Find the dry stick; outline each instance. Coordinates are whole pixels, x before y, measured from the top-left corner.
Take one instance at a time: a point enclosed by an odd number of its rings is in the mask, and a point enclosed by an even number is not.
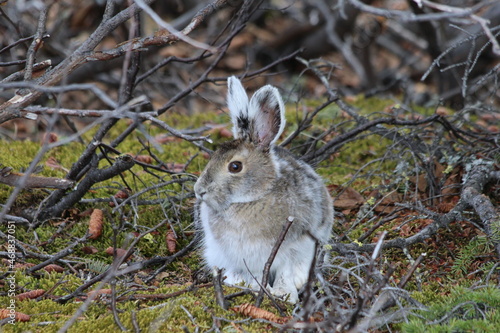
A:
[[[425,257],[425,254],[421,254],[415,261],[405,276],[401,280],[398,284],[397,287],[401,289],[405,289],[404,288],[414,273]],[[394,297],[390,297],[392,298],[386,300],[384,304],[381,307],[381,311],[383,311],[395,305],[396,303]]]
[[[131,317],[132,325],[134,329],[134,332],[138,333],[142,332],[141,331],[140,327],[137,321],[137,317],[136,312],[137,311],[133,310],[131,312]]]
[[[264,287],[262,285],[252,273],[249,268],[245,260],[243,260],[243,262],[247,270],[253,281],[255,281],[261,289],[269,298],[282,317],[285,316],[284,309],[278,304],[276,300],[270,292]],[[250,291],[252,290],[250,289],[246,289]]]
[[[492,3],[479,3],[473,6],[466,8],[462,11],[458,12],[442,13],[429,13],[417,15],[409,11],[380,8],[365,4],[360,0],[349,0],[350,3],[357,8],[365,12],[391,19],[397,18],[404,22],[436,21],[447,19],[470,17],[473,13]]]
[[[23,111],[39,115],[46,115],[57,114],[63,116],[70,116],[84,118],[89,118],[96,117],[94,118],[104,117],[127,118],[134,119],[132,118],[142,119],[148,116],[155,116],[158,114],[154,111],[144,112],[138,113],[129,111],[117,112],[117,110],[111,110],[77,109],[73,109],[54,107],[30,106],[22,108]],[[142,101],[138,104],[135,104],[134,107],[146,104],[148,101]]]
[[[40,46],[42,42],[43,34],[49,8],[51,5],[44,5],[40,13],[37,29],[35,33],[34,38],[28,50],[27,55],[27,60],[24,75],[24,80],[28,81],[32,79],[33,68],[35,61],[35,57],[36,53]]]
[[[313,293],[313,288],[312,284],[314,277],[316,263],[317,259],[319,244],[319,240],[314,236],[315,244],[315,248],[314,252],[315,254],[312,261],[309,269],[308,278],[305,288],[304,292],[303,301],[303,305],[304,313],[302,317],[302,321],[307,321],[310,315],[311,310],[309,309],[309,305],[311,297]],[[312,238],[313,234],[309,233]]]
[[[357,239],[360,242],[362,242],[367,238],[377,229],[381,226],[385,224],[394,220],[395,219],[401,217],[397,214],[393,214],[395,213],[393,212],[388,215],[388,216],[383,218]],[[404,209],[400,209],[396,211],[399,212]]]
[[[5,48],[0,49],[0,54],[8,50],[13,47],[30,40],[34,38],[35,37],[34,35],[32,36],[26,37],[18,39],[17,41],[4,47]],[[44,35],[46,36],[42,36],[45,38],[49,37],[48,35]],[[26,62],[26,60],[23,61]]]
[[[213,273],[213,284],[215,292],[215,296],[217,304],[226,311],[228,308],[228,304],[224,296],[224,294],[222,286],[222,269],[215,267],[214,266]]]
[[[347,139],[355,137],[359,134],[368,130],[376,131],[385,129],[378,126],[383,124],[404,126],[406,125],[413,126],[431,123],[437,120],[440,116],[436,114],[421,120],[409,121],[397,119],[393,117],[389,117],[381,118],[370,121],[363,119],[357,127],[345,133],[340,135],[329,141],[323,146],[317,150],[309,153],[301,157],[301,159],[311,164],[316,164],[326,159],[332,153],[345,143]],[[394,133],[393,136],[398,136],[398,133]]]
[[[3,84],[8,82],[22,80],[24,76],[25,71],[24,69],[10,75],[6,77],[2,80],[1,79],[0,84]],[[49,59],[42,61],[33,65],[33,71],[36,72],[41,71],[48,68],[52,66],[52,61]],[[10,63],[0,63],[0,67],[2,66],[6,66],[10,64],[14,65],[17,64],[22,64],[26,63],[26,60],[20,60],[18,61],[14,61]]]
[[[497,254],[500,258],[500,236],[499,231],[500,223],[499,214],[490,200],[486,195],[479,192],[476,188],[469,186],[462,191],[461,199],[465,200],[476,212],[483,224],[485,232],[490,240],[493,242]],[[481,172],[487,172],[487,168],[477,166],[477,170],[472,171],[471,173],[476,173],[478,177],[482,177]]]
[[[123,296],[118,298],[117,301],[140,300],[164,300],[172,298],[177,297],[186,293],[192,292],[202,288],[208,288],[213,286],[213,283],[204,283],[206,284],[196,285],[193,284],[186,288],[178,291],[166,294],[135,294],[128,296]]]
[[[169,35],[173,35],[176,39],[184,41],[186,43],[198,48],[211,51],[214,54],[217,50],[213,47],[204,43],[199,42],[189,37],[188,34],[193,31],[196,26],[200,24],[202,20],[198,22],[194,19],[198,17],[198,13],[189,25],[181,32],[177,30],[172,26],[166,22],[161,19],[159,15],[154,12],[150,7],[145,4],[143,0],[134,0],[139,7],[148,15],[154,20],[156,24],[160,26],[164,29],[169,32]],[[227,1],[225,0],[219,1],[221,5],[225,5]],[[209,7],[214,4],[210,4]],[[193,27],[191,28],[191,24]]]
[[[19,193],[23,188],[25,183],[28,178],[33,172],[35,170],[36,166],[41,160],[42,158],[49,149],[49,145],[45,144],[40,148],[37,154],[31,162],[28,168],[23,176],[19,180],[16,186],[10,195],[7,201],[0,212],[0,223],[4,217],[10,209],[13,204]],[[52,128],[55,118],[51,118],[48,128]],[[0,116],[1,118],[1,111]]]
[[[264,290],[267,286],[269,278],[270,270],[272,264],[275,258],[280,247],[284,240],[286,235],[294,220],[294,216],[289,216],[286,223],[284,224],[281,232],[274,245],[270,255],[264,267],[262,280],[261,284],[261,288],[255,303],[255,307],[260,307],[263,300],[264,294]]]
[[[57,203],[43,209],[38,218],[41,222],[53,216],[59,215],[64,210],[70,207],[79,201],[82,196],[96,183],[104,181],[113,177],[120,173],[128,170],[133,167],[135,163],[133,158],[129,155],[121,155],[116,159],[114,164],[106,168],[101,169],[93,168],[79,184],[75,190],[69,193],[61,200]]]
[[[130,46],[125,54],[124,61],[122,65],[122,76],[118,93],[118,101],[121,106],[126,103],[132,98],[133,90],[135,86],[136,77],[139,70],[139,65],[141,56],[141,52],[132,52],[132,48]],[[140,24],[140,15],[136,12],[132,17],[131,22],[131,26],[129,30],[129,40],[139,37],[141,33]]]
[[[50,258],[43,262],[26,270],[26,273],[30,274],[49,265],[70,254],[74,252],[73,248],[77,245],[87,240],[89,235],[87,234],[83,237],[78,239],[74,242],[61,251],[55,254],[50,256]]]
[[[113,279],[110,281],[111,287],[111,306],[113,317],[115,324],[119,327],[121,331],[127,331],[127,329],[122,323],[119,318],[117,309],[116,304],[117,297],[116,296],[116,281],[117,280]]]
[[[358,324],[356,324],[359,318],[361,312],[364,308],[387,283],[390,277],[394,271],[394,267],[390,266],[387,270],[382,281],[371,287],[368,287],[368,283],[372,276],[375,268],[375,261],[382,249],[383,240],[387,234],[385,230],[381,235],[373,252],[370,259],[367,275],[364,281],[364,283],[358,295],[358,306],[356,310],[348,321],[347,325],[350,333],[359,332],[365,332],[372,319],[389,296],[387,293],[380,296],[374,301],[374,305],[372,306],[363,320]]]
[[[403,289],[406,285],[410,278],[423,260],[425,258],[426,254],[424,253],[425,254],[420,254],[418,258],[416,259],[414,263],[410,269],[400,282],[398,284],[398,288],[399,288]]]
[[[185,89],[177,94],[169,100],[169,102],[160,108],[155,116],[156,116],[165,112],[172,107],[181,99],[190,93],[203,83],[207,82],[224,81],[228,79],[225,77],[216,77],[208,78],[208,76],[220,61],[226,51],[230,41],[240,32],[243,27],[238,28],[224,41],[219,45],[219,55],[201,76],[199,79],[193,82]],[[283,62],[294,58],[302,50],[296,50],[290,54],[279,59],[255,71],[246,74],[239,79],[255,76],[262,73]],[[121,142],[132,132],[137,128],[138,124],[134,122],[111,144],[116,145]],[[184,59],[186,60],[181,62],[193,62],[204,59],[207,55],[203,54],[197,57]],[[159,125],[175,136],[177,132],[163,122]],[[195,142],[193,142],[197,147],[206,152],[211,153],[211,150]],[[138,83],[145,78],[144,76],[152,74],[151,70],[138,78]],[[200,137],[200,140],[207,141],[207,137]],[[151,115],[146,115],[142,118],[148,118],[152,119]],[[194,141],[200,141],[198,140],[191,140]]]
[[[492,50],[497,56],[500,55],[500,46],[498,42],[488,26],[490,23],[490,21],[475,14],[471,12],[470,8],[463,8],[434,3],[426,0],[420,0],[424,5],[437,10],[447,13],[465,14],[467,16],[472,20],[480,24],[484,32],[488,38],[492,45]],[[493,2],[480,3],[481,7],[486,6],[494,3]]]
[[[74,185],[74,181],[59,178],[55,177],[51,177],[33,176],[29,175],[25,178],[23,187],[26,189],[39,188],[67,189]],[[25,174],[19,173],[10,173],[6,175],[0,174],[0,183],[2,183],[14,187],[18,185],[23,177],[26,177]]]

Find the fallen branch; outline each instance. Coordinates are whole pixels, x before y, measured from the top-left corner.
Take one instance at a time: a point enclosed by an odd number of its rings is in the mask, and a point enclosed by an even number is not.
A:
[[[39,188],[67,189],[74,185],[74,181],[59,178],[55,177],[47,177],[28,175],[26,178],[26,175],[22,173],[12,172],[12,168],[8,167],[0,167],[0,183],[2,183],[14,187],[21,186],[26,189]],[[20,181],[22,177],[25,177],[22,185]]]
[[[37,221],[43,221],[51,217],[61,214],[64,210],[69,208],[76,204],[93,185],[111,178],[133,167],[135,163],[133,157],[129,155],[122,155],[117,158],[112,166],[104,169],[97,169],[97,159],[94,159],[93,163],[94,167],[88,172],[86,176],[77,186],[75,190],[69,193],[60,201],[53,205],[43,207],[36,217]]]

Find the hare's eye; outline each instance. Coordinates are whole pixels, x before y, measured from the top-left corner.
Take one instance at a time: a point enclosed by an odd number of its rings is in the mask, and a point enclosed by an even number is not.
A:
[[[242,171],[242,162],[238,161],[233,161],[228,164],[228,171],[231,173],[238,173]]]

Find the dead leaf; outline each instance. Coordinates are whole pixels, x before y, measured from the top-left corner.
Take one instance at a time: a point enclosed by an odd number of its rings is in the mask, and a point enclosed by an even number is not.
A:
[[[118,258],[122,258],[127,254],[127,250],[120,248],[116,248],[116,257]],[[110,255],[114,255],[114,251],[115,252],[113,247],[108,247],[105,251],[106,254]],[[127,260],[129,258],[127,257],[123,260]]]
[[[362,205],[365,201],[362,195],[357,192],[357,191],[350,187],[346,188],[336,185],[331,185],[327,187],[337,193],[341,192],[339,196],[335,197],[334,202],[334,207],[338,210],[346,210],[355,209]]]
[[[130,196],[131,192],[131,190],[127,188],[120,190],[113,196],[117,199],[121,199],[122,200],[126,199]],[[111,207],[115,207],[115,202],[109,202],[109,206]]]
[[[153,158],[151,156],[147,155],[138,155],[134,157],[135,160],[139,162],[148,164],[152,164],[153,160]]]
[[[381,194],[379,190],[374,190],[369,193],[367,197],[374,202],[375,208],[374,206],[374,211],[378,213],[382,213],[387,214],[392,213],[396,209],[395,204],[403,201],[402,194],[394,191],[384,195]]]
[[[115,198],[120,199],[126,199],[130,196],[131,190],[127,188],[126,188],[118,191],[114,196]]]
[[[456,205],[455,203],[442,202],[438,204],[437,207],[436,206],[438,212],[443,213],[447,213],[451,211]]]
[[[241,53],[234,53],[232,54],[228,54],[220,63],[221,65],[226,67],[231,70],[236,70],[242,68],[246,65],[247,61],[247,57],[245,54]]]
[[[447,116],[451,115],[451,111],[447,108],[440,106],[441,107],[437,107],[436,112],[435,110],[436,114],[437,114],[441,116]]]
[[[42,140],[42,144],[45,143],[54,143],[58,141],[58,137],[57,133],[51,132],[49,132],[44,134]]]
[[[98,249],[96,247],[92,246],[86,246],[82,248],[82,252],[86,254],[94,254],[98,252]]]
[[[235,36],[231,41],[231,43],[229,49],[232,50],[240,48],[254,43],[255,39],[253,34],[247,32],[243,32]]]
[[[455,168],[451,173],[444,183],[442,187],[441,194],[443,195],[444,199],[445,202],[449,202],[452,201],[454,196],[460,195],[462,175],[462,171],[461,168]]]
[[[409,177],[409,181],[416,185],[419,191],[423,193],[426,192],[427,186],[428,185],[426,176],[423,174],[418,174],[417,176],[413,176]]]

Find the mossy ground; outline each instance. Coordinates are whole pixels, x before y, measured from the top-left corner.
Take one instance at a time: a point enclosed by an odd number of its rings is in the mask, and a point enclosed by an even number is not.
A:
[[[25,274],[25,269],[17,269],[15,274],[17,293],[40,288],[51,292],[37,300],[16,301],[16,311],[33,316],[29,322],[2,326],[4,332],[55,332],[76,313],[84,297],[60,305],[52,299],[71,293],[90,276],[94,276],[111,264],[113,259],[103,251],[110,246],[127,244],[139,233],[156,225],[167,216],[176,215],[170,223],[147,235],[139,241],[131,261],[138,261],[157,256],[169,255],[165,239],[165,233],[173,228],[177,235],[177,248],[181,249],[191,240],[193,230],[191,214],[192,198],[173,202],[168,199],[190,191],[194,182],[175,184],[143,195],[144,199],[163,199],[166,204],[128,207],[115,214],[108,203],[79,204],[59,219],[46,222],[35,230],[28,230],[21,226],[16,227],[16,239],[36,247],[39,252],[50,255],[60,251],[87,232],[89,216],[83,212],[91,208],[102,208],[105,212],[106,221],[102,236],[76,247],[74,252],[68,259],[76,269],[72,271],[66,268],[66,273],[47,273],[40,270],[37,275]],[[259,332],[273,329],[270,324],[252,320],[233,311],[225,311],[216,305],[212,288],[202,288],[165,300],[153,300],[133,299],[135,294],[168,294],[188,288],[193,283],[192,274],[201,268],[200,259],[195,252],[172,264],[149,285],[142,281],[155,267],[119,280],[116,286],[120,299],[117,303],[119,319],[126,328],[132,329],[132,312],[136,317],[136,322],[143,331],[183,332],[184,327],[189,331],[210,329],[214,325],[220,325],[221,330]],[[423,252],[429,253],[425,268],[415,274],[426,283],[420,284],[410,282],[409,287],[416,299],[433,309],[445,309],[464,300],[458,296],[460,292],[470,294],[457,285],[469,286],[486,274],[492,263],[477,257],[491,251],[482,235],[465,223],[454,224],[431,239],[410,249],[410,254],[415,258]],[[394,180],[394,171],[400,162],[394,158],[384,158],[392,142],[369,134],[345,145],[339,153],[322,163],[318,168],[326,183],[350,186],[365,195],[373,189]],[[116,148],[123,153],[148,155],[148,148],[161,160],[168,163],[185,163],[200,151],[190,143],[175,139],[159,144],[162,149],[150,143],[145,147],[138,143],[165,133],[161,129],[146,124],[147,133],[138,130]],[[90,191],[85,198],[110,198],[121,188],[130,187],[134,193],[160,182],[173,179],[169,173],[150,174],[137,164],[130,172],[98,185]],[[94,301],[72,326],[70,332],[106,332],[119,331],[110,308],[109,299],[103,296]],[[482,318],[468,317],[465,323],[452,323],[449,327],[464,331],[479,327],[479,332],[500,328],[499,296],[496,290],[485,289],[471,293],[470,297],[487,297],[488,309]],[[2,141],[0,145],[0,163],[19,172],[27,168],[40,149],[40,143],[24,141]],[[169,114],[163,118],[174,128],[195,128],[207,123],[227,124],[230,118],[222,113],[207,112],[188,116]],[[50,157],[67,170],[85,148],[83,143],[72,142],[50,149],[43,157],[39,165],[45,165]],[[326,129],[330,126],[351,121],[339,108],[331,106],[319,113],[313,126],[297,140],[298,144],[307,141],[307,135]],[[351,222],[356,218],[356,209],[346,212],[346,225],[336,224],[335,231],[339,234],[345,233],[350,240],[355,240],[377,221],[366,219],[352,228]],[[368,99],[357,97],[349,101],[365,115],[388,110],[397,103],[392,100]],[[389,237],[408,236],[427,223],[424,218],[416,218],[401,229],[402,217],[386,224],[380,230],[389,231]],[[16,211],[39,204],[48,194],[41,190],[25,190],[20,193],[13,208]],[[208,161],[200,154],[192,160],[186,170],[187,174],[198,175]],[[399,327],[403,332],[421,332],[422,323],[416,315],[406,324]],[[405,262],[406,255],[395,249],[386,251],[384,260],[391,262]],[[40,174],[44,176],[64,177],[66,171],[45,166]],[[128,122],[124,120],[109,133],[107,140],[111,141],[127,127]],[[289,111],[287,134],[292,132],[300,115]],[[0,184],[0,202],[5,202],[12,191],[10,187]],[[3,284],[0,294],[0,304],[8,304],[7,284]],[[401,263],[395,273],[396,281],[404,275],[407,265]],[[235,298],[234,305],[253,301],[249,295]],[[218,129],[211,132],[213,141],[227,140],[220,137]],[[98,253],[88,254],[83,246],[96,248]],[[90,142],[93,131],[83,136],[84,142]],[[312,101],[305,108],[312,110],[318,103]],[[430,115],[434,110],[417,110],[424,115]],[[111,162],[103,160],[99,167],[106,167]],[[274,311],[268,302],[262,308]],[[0,268],[4,272],[8,268],[4,262]],[[37,264],[40,260],[30,259],[28,261]],[[434,330],[441,332],[438,324]],[[227,293],[236,291],[227,289]]]

